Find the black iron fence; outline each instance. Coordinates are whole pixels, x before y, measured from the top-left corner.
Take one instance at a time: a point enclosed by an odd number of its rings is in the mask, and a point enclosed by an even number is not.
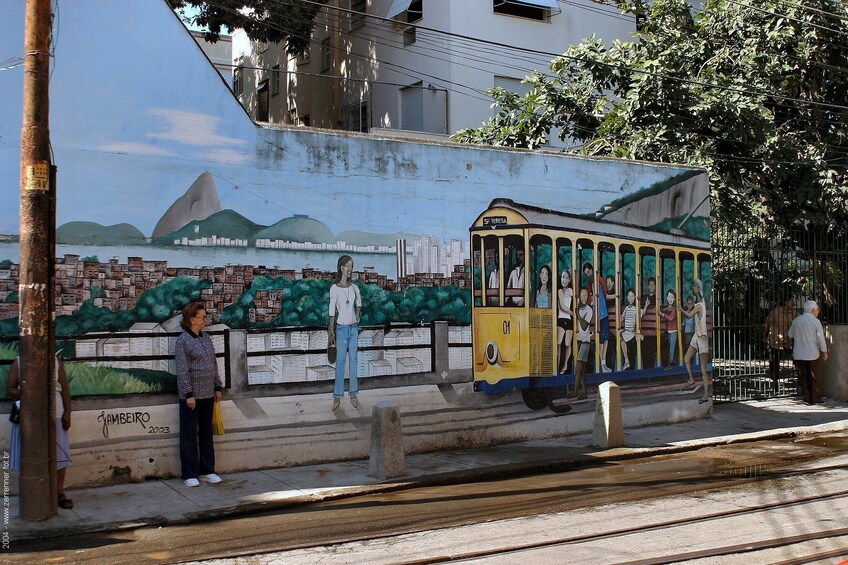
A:
[[[848,324],[848,240],[844,231],[796,229],[788,233],[767,225],[745,231],[737,226],[714,226],[712,246],[715,284],[714,299],[714,395],[716,400],[738,400],[798,394],[798,385],[789,350],[782,334],[807,299],[817,300],[821,311],[820,318],[824,324]]]

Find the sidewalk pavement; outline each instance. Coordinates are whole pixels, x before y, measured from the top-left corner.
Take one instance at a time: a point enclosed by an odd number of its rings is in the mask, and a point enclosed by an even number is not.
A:
[[[73,510],[60,510],[57,516],[42,522],[29,522],[19,519],[19,497],[10,497],[12,521],[9,528],[12,541],[55,538],[89,532],[109,531],[147,526],[164,526],[245,514],[262,510],[279,509],[356,495],[429,485],[466,482],[535,473],[560,471],[601,462],[682,452],[721,444],[782,438],[805,434],[848,430],[848,404],[827,400],[825,405],[809,406],[796,399],[772,399],[716,405],[711,418],[677,424],[628,429],[625,433],[625,447],[600,451],[591,447],[591,434],[586,434],[469,449],[406,456],[407,477],[383,482],[368,475],[368,460],[262,470],[223,475],[224,482],[217,485],[202,484],[199,488],[187,488],[179,478],[66,491],[76,504]]]

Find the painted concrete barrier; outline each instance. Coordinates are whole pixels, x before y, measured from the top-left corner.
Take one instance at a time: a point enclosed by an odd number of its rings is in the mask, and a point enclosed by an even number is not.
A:
[[[372,409],[371,432],[369,467],[369,475],[379,479],[385,479],[401,477],[405,475],[405,461],[402,426],[399,408],[395,402],[384,400],[375,404]]]
[[[622,413],[621,394],[620,387],[610,380],[599,385],[597,397],[593,431],[593,446],[604,449],[624,446],[624,429]]]
[[[848,401],[848,325],[829,325],[826,329],[826,338],[828,343],[829,357],[828,362],[820,361],[819,379],[821,392],[824,397],[835,399],[842,402]]]

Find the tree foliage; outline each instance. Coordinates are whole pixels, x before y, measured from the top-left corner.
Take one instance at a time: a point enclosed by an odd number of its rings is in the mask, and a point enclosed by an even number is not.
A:
[[[223,28],[244,30],[248,37],[254,41],[272,43],[287,42],[287,52],[297,55],[305,51],[309,48],[316,15],[327,0],[314,0],[310,3],[299,0],[219,0],[213,3],[201,0],[167,0],[169,4],[184,20],[208,30],[205,34],[205,39],[213,43],[218,40]],[[192,9],[197,10],[196,16],[187,15]]]
[[[543,144],[552,128],[561,128],[561,139],[574,141],[576,153],[703,166],[710,174],[713,213],[721,222],[742,223],[769,221],[782,227],[808,223],[823,230],[848,220],[848,189],[845,169],[848,158],[848,67],[848,14],[843,3],[832,0],[812,0],[803,4],[793,0],[730,1],[706,0],[696,15],[684,0],[628,0],[618,2],[621,12],[648,16],[632,41],[616,41],[609,46],[592,36],[550,63],[550,73],[535,73],[524,80],[533,87],[523,98],[499,88],[491,91],[498,113],[479,128],[459,131],[454,138],[463,142],[534,148]]]

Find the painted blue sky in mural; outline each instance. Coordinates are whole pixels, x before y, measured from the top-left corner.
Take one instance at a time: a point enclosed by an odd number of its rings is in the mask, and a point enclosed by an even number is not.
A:
[[[591,213],[607,203],[685,172],[680,168],[445,145],[425,144],[299,129],[266,129],[254,125],[164,0],[79,0],[60,4],[54,32],[56,48],[51,85],[51,135],[59,172],[57,225],[82,220],[106,225],[130,223],[150,238],[158,221],[203,172],[214,177],[222,209],[232,209],[257,224],[270,225],[297,213],[323,221],[335,235],[350,229],[385,234],[403,232],[467,240],[469,226],[494,197],[508,197],[525,203],[575,213]],[[18,234],[21,101],[23,67],[0,72],[0,234]],[[0,21],[0,62],[23,54],[23,0],[4,0],[4,16]]]

